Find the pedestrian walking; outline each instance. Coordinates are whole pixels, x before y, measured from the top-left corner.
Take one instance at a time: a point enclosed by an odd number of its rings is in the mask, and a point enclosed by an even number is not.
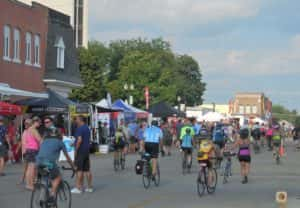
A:
[[[77,167],[76,180],[76,187],[72,189],[71,193],[77,194],[81,194],[83,191],[90,193],[93,193],[92,180],[91,166],[89,154],[90,148],[90,140],[91,134],[90,130],[88,126],[85,122],[85,118],[83,116],[79,116],[76,118],[76,122],[78,127],[76,130],[75,137],[76,138],[75,143],[75,166]],[[85,177],[86,177],[88,185],[84,191],[84,178]]]
[[[30,118],[26,119],[25,118],[24,125],[24,130],[22,134],[22,138],[21,140],[22,146],[21,144],[22,157],[24,158],[26,150],[25,145],[26,147],[26,137],[28,133],[27,131],[30,131],[28,130],[32,125],[32,119],[28,119]],[[23,169],[23,173],[19,184],[23,184],[25,183],[26,175],[28,167],[28,164],[26,160],[22,161],[24,162],[23,167],[24,165]]]
[[[5,166],[5,158],[7,157],[8,151],[9,139],[7,129],[5,125],[4,124],[4,117],[0,116],[0,176],[5,176],[4,170]]]
[[[163,139],[163,151],[165,155],[170,156],[171,156],[171,149],[173,140],[172,131],[171,133],[171,128],[168,122],[165,122],[162,127]]]
[[[273,130],[272,125],[270,124],[266,133],[267,143],[269,152],[270,151],[272,151],[272,144]]]
[[[35,164],[36,160],[36,156],[37,156],[42,138],[38,131],[38,129],[41,125],[41,119],[38,117],[34,117],[32,120],[33,122],[31,126],[28,130],[24,132],[24,147],[25,149],[24,158],[28,165],[26,173],[26,189],[31,190],[33,190],[34,186],[34,182],[36,175],[36,166]]]
[[[238,158],[240,162],[241,169],[242,183],[244,184],[248,183],[248,178],[250,170],[251,157],[251,153],[250,146],[251,142],[249,138],[249,129],[247,128],[242,128],[240,132],[240,136],[238,140],[236,141],[235,146],[236,147],[239,149],[238,152]]]

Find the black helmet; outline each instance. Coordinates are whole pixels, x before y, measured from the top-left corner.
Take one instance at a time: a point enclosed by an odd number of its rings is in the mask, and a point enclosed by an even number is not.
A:
[[[189,128],[186,129],[186,134],[190,134],[191,133],[191,129]]]
[[[243,139],[247,139],[249,136],[249,130],[246,128],[244,128],[240,130],[240,138]]]

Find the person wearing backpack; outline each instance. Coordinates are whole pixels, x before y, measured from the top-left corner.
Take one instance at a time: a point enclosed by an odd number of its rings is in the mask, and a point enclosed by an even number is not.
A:
[[[221,164],[223,152],[223,150],[225,146],[225,133],[223,127],[224,126],[220,123],[217,123],[213,131],[213,136],[212,136],[214,144],[216,145],[217,149],[216,151],[218,160],[218,164]]]
[[[162,125],[163,141],[163,151],[165,155],[170,156],[171,156],[171,149],[173,140],[173,136],[171,132],[171,127],[170,127],[168,122],[165,122],[163,126]]]

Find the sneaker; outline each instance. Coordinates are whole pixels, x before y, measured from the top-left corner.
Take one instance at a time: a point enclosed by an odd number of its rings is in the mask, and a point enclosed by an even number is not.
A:
[[[82,191],[81,190],[77,188],[73,188],[71,191],[71,193],[76,194],[82,194]]]
[[[89,193],[93,193],[94,192],[93,188],[87,188],[86,187],[85,192]]]

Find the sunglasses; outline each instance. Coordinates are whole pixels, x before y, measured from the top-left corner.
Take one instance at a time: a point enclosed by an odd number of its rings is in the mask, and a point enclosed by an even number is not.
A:
[[[43,123],[47,124],[51,123],[51,121],[46,121]]]

